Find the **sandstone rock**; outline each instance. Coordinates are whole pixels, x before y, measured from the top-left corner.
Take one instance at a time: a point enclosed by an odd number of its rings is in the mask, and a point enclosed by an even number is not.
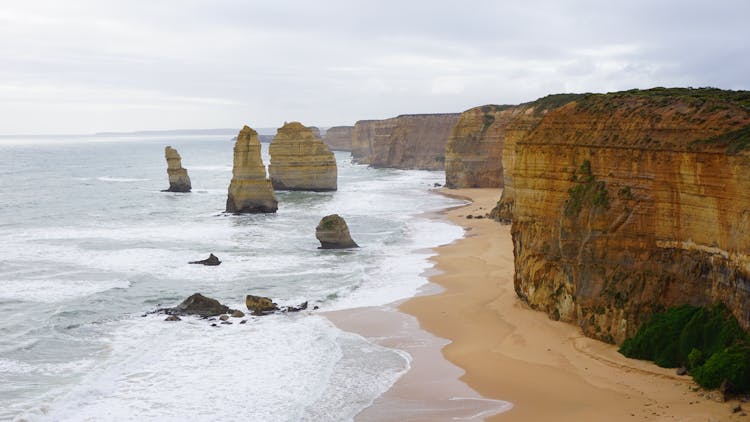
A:
[[[165,156],[168,166],[167,170],[169,181],[169,188],[164,191],[170,192],[191,192],[191,182],[186,169],[183,168],[181,164],[181,157],[176,149],[172,148],[170,145],[165,148]]]
[[[169,322],[178,321],[182,321],[180,320],[182,319],[175,315],[171,315],[166,318],[165,321],[171,321]]]
[[[316,237],[321,243],[321,249],[357,248],[358,246],[351,238],[348,227],[344,219],[336,214],[323,217],[316,228]]]
[[[277,134],[269,148],[271,159],[269,167],[269,174],[275,190],[333,191],[337,189],[337,167],[335,158],[333,154],[320,139],[316,138],[311,130],[298,122],[292,122],[286,124],[278,130]]]
[[[750,92],[709,89],[662,89],[586,95],[547,113],[533,129],[515,143],[514,163],[511,169],[512,186],[506,182],[503,195],[511,192],[516,292],[529,306],[581,326],[586,335],[617,344],[629,337],[657,310],[680,304],[704,306],[720,301],[726,304],[745,329],[750,329],[750,235],[750,153],[747,149],[750,130]]]
[[[189,297],[177,306],[172,308],[164,310],[171,315],[197,315],[202,317],[206,317],[220,315],[228,311],[229,308],[214,299],[206,297],[199,293],[195,293]]]
[[[732,413],[739,413],[743,411],[741,404],[737,403],[735,404],[730,405],[730,409]]]
[[[263,315],[277,311],[279,309],[276,303],[273,302],[270,298],[251,295],[246,295],[246,306],[250,312],[254,315]]]
[[[224,314],[219,317],[219,319],[222,321],[227,321],[229,317],[228,315]]]
[[[194,261],[189,262],[189,264],[201,264],[207,266],[217,266],[221,264],[221,262],[216,256],[211,253],[208,258],[204,260]]]
[[[381,168],[420,169],[427,170],[442,170],[445,166],[445,147],[452,129],[460,116],[454,112],[445,114],[426,114],[404,115],[389,119],[381,120],[366,120],[358,121],[355,125],[352,137],[352,156],[355,162]]]
[[[231,317],[237,318],[241,318],[245,316],[245,315],[242,311],[238,310],[232,310],[231,313]]]
[[[352,139],[354,126],[335,126],[337,127],[332,127],[327,130],[324,138],[324,142],[330,150],[348,151],[352,151]]]
[[[307,128],[312,134],[316,139],[322,140],[321,132],[319,128],[315,126],[308,126]]]
[[[245,125],[238,135],[234,150],[233,177],[229,187],[226,208],[226,212],[233,213],[272,213],[277,211],[278,205],[270,180],[266,178],[266,170],[261,159],[261,148],[256,131]]]

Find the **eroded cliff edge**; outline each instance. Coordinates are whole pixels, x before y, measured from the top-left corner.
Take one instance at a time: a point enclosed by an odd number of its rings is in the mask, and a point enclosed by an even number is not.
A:
[[[442,170],[445,166],[445,148],[450,134],[459,117],[459,113],[447,113],[443,114],[424,114],[402,115],[393,118],[381,120],[363,120],[356,122],[352,135],[351,146],[352,156],[355,162],[362,164],[368,164],[374,167],[387,168],[434,170]]]
[[[498,212],[512,219],[517,294],[530,305],[558,319],[579,324],[585,334],[606,341],[620,343],[655,312],[676,304],[708,305],[716,301],[724,302],[747,330],[750,324],[750,155],[750,92],[703,89],[655,89],[605,94],[589,94],[548,112],[533,129],[513,144],[512,166],[506,168],[506,187]]]

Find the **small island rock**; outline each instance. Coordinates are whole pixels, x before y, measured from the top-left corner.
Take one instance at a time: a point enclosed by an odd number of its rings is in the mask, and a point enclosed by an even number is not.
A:
[[[265,315],[265,314],[277,311],[279,309],[276,303],[273,302],[270,298],[251,295],[246,295],[246,306],[250,312],[254,315]]]
[[[167,314],[178,315],[197,315],[203,317],[216,316],[228,312],[229,308],[216,300],[205,296],[199,293],[195,293],[186,299],[176,307],[166,310]]]
[[[189,264],[201,264],[207,266],[217,266],[221,264],[221,261],[216,256],[211,253],[208,258],[204,260],[194,261],[189,262]]]
[[[351,238],[348,227],[344,219],[336,214],[323,217],[316,228],[316,237],[321,243],[320,249],[358,248],[359,247]]]
[[[169,188],[164,191],[171,192],[191,192],[191,182],[186,169],[181,166],[181,157],[177,150],[169,146],[165,146],[165,156],[168,166],[167,170],[169,181]]]

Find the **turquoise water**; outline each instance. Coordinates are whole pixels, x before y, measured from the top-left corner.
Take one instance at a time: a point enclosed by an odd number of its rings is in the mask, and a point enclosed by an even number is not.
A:
[[[388,303],[413,295],[425,281],[420,275],[428,267],[429,248],[460,238],[461,228],[418,216],[422,213],[460,203],[429,192],[434,182],[443,182],[443,172],[374,169],[351,164],[348,153],[337,153],[340,191],[329,193],[278,192],[279,210],[275,215],[223,215],[231,168],[233,142],[222,136],[179,136],[152,138],[66,140],[62,142],[0,144],[0,346],[0,420],[215,420],[224,418],[250,420],[349,420],[381,394],[409,368],[410,356],[402,351],[382,347],[354,334],[342,332],[315,311],[250,319],[246,325],[212,327],[204,320],[188,318],[178,323],[165,323],[162,316],[142,316],[157,307],[174,306],[190,294],[200,292],[242,310],[245,294],[270,296],[283,306],[308,301],[322,311]],[[341,251],[319,250],[313,231],[321,216],[333,213],[343,215],[361,249]],[[192,180],[193,193],[185,194],[160,192],[168,186],[163,151],[165,144],[179,149]],[[224,261],[220,267],[189,266],[186,262],[205,258],[211,252]]]

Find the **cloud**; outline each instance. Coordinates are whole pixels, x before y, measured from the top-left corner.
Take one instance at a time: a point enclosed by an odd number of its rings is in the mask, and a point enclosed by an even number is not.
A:
[[[745,0],[596,2],[591,0],[504,2],[478,0],[471,3],[435,0],[393,1],[330,0],[325,2],[240,0],[135,0],[127,2],[111,0],[27,0],[5,2],[0,8],[0,112],[0,133],[39,132],[85,132],[171,128],[239,127],[250,122],[258,126],[276,126],[291,119],[319,125],[351,124],[358,119],[387,117],[404,113],[460,111],[484,103],[517,103],[555,92],[581,92],[682,85],[748,89],[750,69],[750,27],[744,21],[750,10]]]

